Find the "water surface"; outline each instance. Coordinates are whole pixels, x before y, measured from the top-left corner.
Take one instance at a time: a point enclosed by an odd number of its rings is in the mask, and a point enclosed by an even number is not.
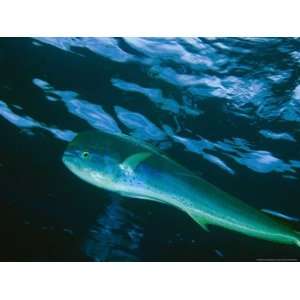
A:
[[[300,126],[300,39],[287,38],[69,38],[1,39],[0,40],[0,131],[1,135],[0,160],[1,191],[0,216],[1,260],[100,261],[201,261],[275,259],[300,259],[299,249],[254,239],[212,226],[210,233],[205,232],[187,216],[173,208],[145,201],[128,199],[93,187],[74,176],[62,164],[61,157],[66,145],[78,132],[93,128],[113,132],[122,132],[157,146],[177,161],[217,186],[254,206],[292,219],[300,217]]]

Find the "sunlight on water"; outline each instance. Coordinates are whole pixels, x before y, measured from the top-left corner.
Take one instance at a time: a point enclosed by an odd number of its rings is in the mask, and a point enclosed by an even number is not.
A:
[[[145,117],[139,113],[131,112],[130,111],[116,105],[115,110],[117,115],[120,121],[133,132],[131,134],[137,138],[144,140],[157,141],[163,140],[166,138],[166,134],[161,130],[158,127]]]
[[[97,261],[116,261],[123,260],[136,261],[140,259],[137,255],[141,240],[143,235],[142,230],[139,226],[135,225],[133,214],[121,207],[119,201],[113,200],[111,204],[109,204],[104,213],[99,216],[95,225],[90,228],[87,239],[83,247],[84,250],[87,255]],[[124,232],[128,233],[125,235],[122,233]]]
[[[46,126],[45,124],[41,123],[38,122],[27,116],[20,116],[13,112],[4,102],[0,101],[0,115],[8,121],[18,127],[27,129],[28,128],[41,128],[46,130],[50,132],[59,139],[66,141],[69,141],[73,139],[76,133],[70,130],[62,130],[55,128]],[[30,131],[24,131],[26,132],[30,134]]]
[[[114,61],[121,62],[125,62],[129,60],[133,59],[133,57],[118,47],[117,41],[111,38],[63,38],[37,38],[37,40],[43,43],[49,44],[59,48],[63,50],[72,52],[77,53],[75,50],[80,48],[89,50],[95,53],[108,58]]]
[[[260,130],[259,133],[265,137],[268,138],[275,140],[285,140],[289,141],[296,142],[295,138],[291,135],[287,133],[276,133],[269,130]]]
[[[100,105],[96,105],[82,99],[78,99],[78,95],[74,92],[70,91],[64,91],[54,90],[48,83],[43,81],[39,79],[34,79],[34,83],[41,88],[47,93],[53,94],[59,97],[60,100],[64,102],[70,113],[74,114],[80,118],[86,120],[93,128],[111,132],[121,132],[114,120],[110,115],[106,113]]]

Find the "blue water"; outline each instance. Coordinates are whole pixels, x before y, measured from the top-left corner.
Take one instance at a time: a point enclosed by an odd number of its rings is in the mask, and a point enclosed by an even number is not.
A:
[[[176,209],[147,201],[124,198],[89,185],[71,174],[61,162],[61,156],[67,144],[78,132],[93,128],[113,132],[122,132],[157,146],[174,159],[212,183],[253,206],[294,222],[300,219],[300,40],[291,38],[34,38],[0,38],[0,131],[1,135],[0,160],[0,235],[1,241],[0,260],[79,261],[246,261],[266,259],[300,259],[300,252],[298,248],[258,240],[212,226],[209,233],[204,231],[186,215]]]

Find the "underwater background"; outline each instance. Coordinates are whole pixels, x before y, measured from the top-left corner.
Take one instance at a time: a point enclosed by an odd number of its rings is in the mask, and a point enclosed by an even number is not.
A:
[[[67,170],[61,160],[66,145],[78,132],[93,128],[113,132],[122,132],[159,147],[175,160],[223,190],[260,209],[266,209],[290,218],[300,218],[300,40],[295,38],[0,38],[0,185],[0,261],[244,261],[267,260],[298,260],[300,256],[299,248],[256,239],[210,225],[210,233],[206,232],[184,213],[169,206],[147,201],[125,198],[87,184]]]

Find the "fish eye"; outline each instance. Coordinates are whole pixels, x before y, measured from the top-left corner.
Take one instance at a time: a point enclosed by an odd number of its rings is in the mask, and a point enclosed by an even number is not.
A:
[[[89,152],[85,151],[83,152],[82,153],[82,158],[87,159],[89,156]]]

